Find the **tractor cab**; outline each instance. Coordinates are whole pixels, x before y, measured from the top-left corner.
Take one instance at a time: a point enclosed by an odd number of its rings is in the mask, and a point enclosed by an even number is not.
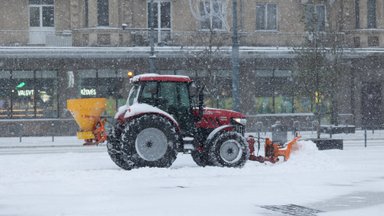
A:
[[[140,78],[133,80],[133,86],[130,92],[128,100],[128,105],[132,105],[134,103],[144,103],[156,107],[173,116],[179,124],[181,131],[184,135],[191,135],[194,131],[194,121],[196,118],[193,114],[192,97],[191,99],[190,88],[193,84],[192,80],[188,77],[180,76],[154,75],[142,76]]]

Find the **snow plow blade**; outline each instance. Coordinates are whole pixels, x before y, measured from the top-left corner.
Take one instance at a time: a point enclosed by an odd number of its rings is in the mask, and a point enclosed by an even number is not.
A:
[[[67,100],[67,109],[70,111],[76,122],[79,125],[80,129],[77,134],[78,139],[84,139],[86,143],[84,144],[96,144],[106,141],[106,136],[104,126],[105,120],[101,120],[101,114],[105,111],[106,107],[106,98],[84,98],[82,99],[71,99]]]
[[[250,155],[249,160],[261,162],[262,163],[268,161],[272,163],[275,163],[279,161],[280,156],[284,157],[284,161],[287,161],[290,157],[291,152],[298,149],[297,144],[296,146],[297,141],[302,137],[298,134],[295,138],[290,141],[284,146],[280,146],[278,143],[274,143],[271,139],[267,138],[265,140],[265,146],[264,144],[265,152],[265,156],[259,156],[255,155],[255,150],[254,145],[256,141],[255,141],[253,137],[248,137],[247,140],[249,145],[250,151]]]

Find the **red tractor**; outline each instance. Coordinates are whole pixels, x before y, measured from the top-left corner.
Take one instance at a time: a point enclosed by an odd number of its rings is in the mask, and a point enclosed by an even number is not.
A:
[[[200,166],[242,167],[249,158],[250,154],[249,147],[244,135],[246,120],[243,114],[229,110],[206,108],[202,105],[204,98],[202,88],[197,88],[192,80],[186,76],[146,74],[133,77],[130,81],[134,84],[130,91],[126,105],[119,108],[115,116],[116,121],[109,133],[107,146],[110,157],[119,167],[128,170],[141,167],[170,167],[175,160],[178,152],[191,153],[193,160]]]

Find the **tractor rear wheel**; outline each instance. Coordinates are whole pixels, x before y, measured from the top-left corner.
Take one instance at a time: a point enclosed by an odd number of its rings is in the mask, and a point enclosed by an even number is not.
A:
[[[249,157],[249,148],[246,141],[243,136],[236,132],[230,131],[229,132],[225,132],[220,135],[213,140],[210,147],[209,152],[209,158],[212,163],[217,166],[228,167],[241,167],[245,164]]]
[[[178,134],[174,125],[170,120],[162,116],[154,114],[145,114],[126,123],[122,137],[123,159],[128,163],[128,169],[143,167],[168,167],[172,165],[177,155],[177,150]]]
[[[122,147],[121,136],[123,130],[122,125],[118,124],[115,125],[115,126],[110,129],[108,134],[107,141],[107,150],[110,157],[115,164],[120,167],[124,169],[129,169],[129,166],[123,157]]]

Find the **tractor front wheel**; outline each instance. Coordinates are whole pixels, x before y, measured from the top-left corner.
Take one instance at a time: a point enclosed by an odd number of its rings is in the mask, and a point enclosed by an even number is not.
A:
[[[204,167],[208,165],[209,165],[208,154],[205,152],[200,152],[197,150],[195,150],[191,152],[191,155],[195,163],[199,166]]]
[[[212,141],[209,151],[209,158],[212,163],[217,166],[228,167],[241,167],[245,164],[249,157],[249,148],[246,141],[243,136],[236,132],[231,131],[225,132],[220,135]]]

